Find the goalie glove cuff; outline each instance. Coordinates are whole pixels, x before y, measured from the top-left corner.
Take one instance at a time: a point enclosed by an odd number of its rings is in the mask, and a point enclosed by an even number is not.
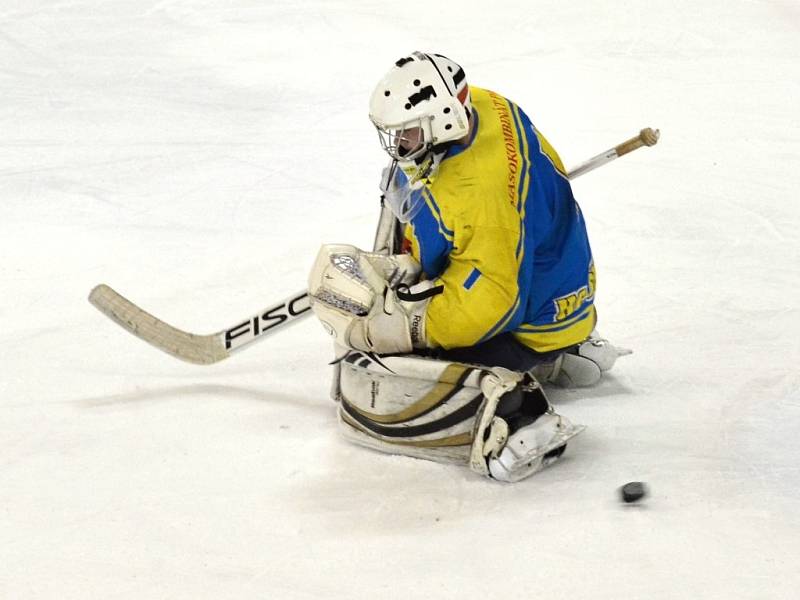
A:
[[[394,290],[396,300],[408,317],[408,328],[413,348],[430,348],[427,337],[426,328],[426,314],[428,306],[433,296],[443,292],[443,286],[435,286],[432,281],[422,281],[410,287],[401,285]]]
[[[364,320],[365,342],[366,348],[360,347],[356,340],[356,349],[375,351],[379,354],[394,353],[410,353],[416,348],[428,348],[425,323],[427,307],[433,294],[427,293],[435,289],[432,282],[426,281],[415,285],[410,288],[394,290],[388,287],[384,288],[382,301],[377,297],[369,314]]]

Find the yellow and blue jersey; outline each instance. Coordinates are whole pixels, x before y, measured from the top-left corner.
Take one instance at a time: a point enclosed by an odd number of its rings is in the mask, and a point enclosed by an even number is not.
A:
[[[576,202],[560,157],[517,105],[492,91],[471,87],[474,124],[468,143],[450,146],[437,171],[417,193],[424,203],[405,228],[405,249],[420,261],[425,276],[443,287],[443,293],[432,298],[426,314],[426,330],[429,344],[449,348],[471,346],[504,332],[512,332],[518,340],[539,353],[573,346],[587,338],[595,325],[595,271],[583,216]]]

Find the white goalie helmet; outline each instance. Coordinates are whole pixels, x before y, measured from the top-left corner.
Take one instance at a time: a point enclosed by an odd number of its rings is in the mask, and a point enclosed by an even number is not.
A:
[[[369,116],[378,131],[383,149],[396,161],[411,161],[421,158],[435,146],[460,139],[468,133],[471,108],[469,89],[463,69],[456,63],[441,55],[415,52],[409,56],[401,58],[377,85],[370,99]]]

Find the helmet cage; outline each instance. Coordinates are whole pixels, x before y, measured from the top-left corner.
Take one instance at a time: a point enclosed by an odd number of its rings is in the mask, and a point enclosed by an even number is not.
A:
[[[397,128],[383,127],[374,122],[383,150],[393,159],[400,161],[409,161],[414,160],[426,154],[432,148],[431,117],[420,117],[401,124]],[[412,135],[411,130],[416,130]]]

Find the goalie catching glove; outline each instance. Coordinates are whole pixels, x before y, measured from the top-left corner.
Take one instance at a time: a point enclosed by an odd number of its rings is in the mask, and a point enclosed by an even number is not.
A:
[[[353,246],[328,244],[321,247],[309,277],[309,295],[312,308],[326,330],[340,344],[352,349],[380,354],[409,353],[415,348],[428,348],[425,332],[425,313],[431,297],[443,291],[430,281],[417,282],[421,272],[419,263],[408,254],[387,255],[364,252]]]

